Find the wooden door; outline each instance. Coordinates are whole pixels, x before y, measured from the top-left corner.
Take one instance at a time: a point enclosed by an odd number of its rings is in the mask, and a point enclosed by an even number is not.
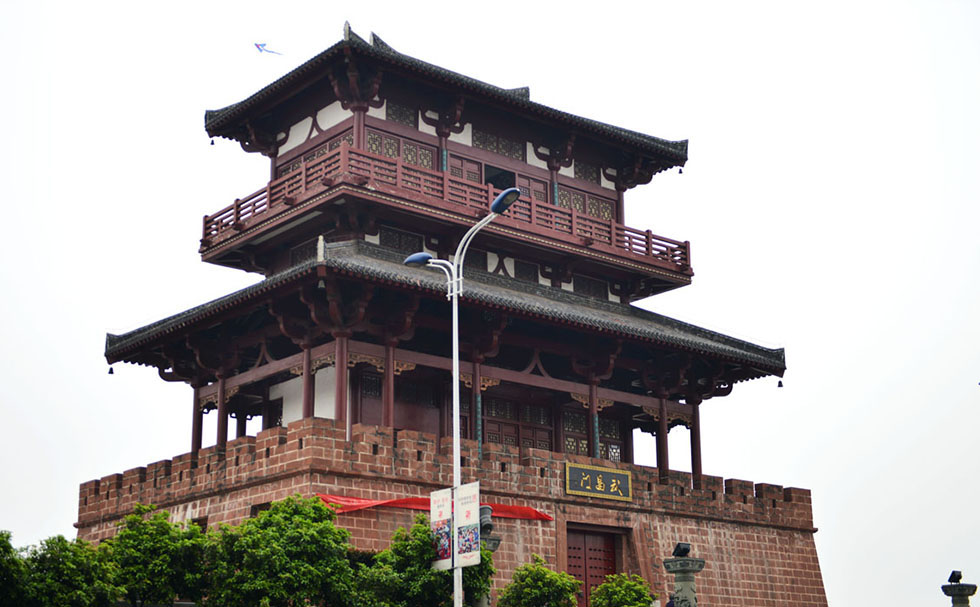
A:
[[[591,590],[604,582],[606,576],[616,573],[615,540],[614,534],[569,530],[567,536],[567,565],[568,573],[582,582],[578,603],[579,607],[587,607],[590,603]]]

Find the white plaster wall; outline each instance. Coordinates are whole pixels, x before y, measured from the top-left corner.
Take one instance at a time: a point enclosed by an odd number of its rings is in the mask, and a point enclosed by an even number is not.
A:
[[[526,144],[526,154],[527,164],[547,170],[547,163],[536,156],[534,146],[529,140]],[[546,148],[541,148],[542,153],[547,154],[551,152]]]
[[[550,279],[546,279],[540,272],[540,269],[538,275],[538,280],[539,284],[547,287],[551,287],[551,283]]]
[[[287,139],[284,143],[279,146],[278,155],[281,156],[285,153],[307,141],[309,137],[313,123],[313,117],[307,117],[290,127]]]
[[[420,132],[428,134],[433,136],[437,136],[435,127],[429,125],[422,121],[421,117],[419,117],[418,121],[418,129]],[[425,115],[428,116],[431,114],[437,117],[437,115],[433,112],[426,112]]]
[[[496,268],[499,262],[499,256],[495,253],[487,250],[487,266],[486,271],[491,272]]]
[[[364,234],[364,240],[370,243],[380,245],[380,239],[379,234],[372,235],[368,234]]]
[[[302,377],[297,377],[269,387],[269,399],[283,398],[282,422],[284,426],[291,422],[302,419]],[[317,371],[315,375],[314,408],[314,416],[335,419],[335,398],[336,371],[334,367],[325,367]]]
[[[567,167],[563,167],[559,168],[559,174],[562,175],[574,178],[574,161]]]
[[[620,299],[619,296],[613,294],[607,283],[607,292],[608,300],[611,302],[616,303],[620,303]]]
[[[381,107],[377,108],[369,106],[367,112],[368,116],[376,117],[384,120],[386,116],[386,112],[385,108],[386,102],[383,102]]]
[[[472,124],[465,124],[461,134],[451,133],[448,140],[460,143],[467,146],[472,146]]]
[[[352,113],[342,108],[340,101],[335,101],[317,112],[316,118],[319,129],[324,131],[351,116]]]
[[[611,189],[615,190],[615,185],[605,177],[604,172],[600,167],[600,185],[604,188]],[[615,170],[610,170],[609,173],[615,173]]]
[[[570,281],[566,283],[561,283],[561,287],[562,289],[570,292],[574,292],[573,284],[574,283]]]

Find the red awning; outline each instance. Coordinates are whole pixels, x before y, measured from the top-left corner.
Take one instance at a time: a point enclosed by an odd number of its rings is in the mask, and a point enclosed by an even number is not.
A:
[[[317,495],[329,506],[334,508],[337,513],[341,514],[374,507],[391,507],[425,511],[430,511],[430,501],[428,497],[413,497],[383,500],[375,500],[318,493]],[[492,507],[494,517],[518,519],[552,521],[553,517],[545,513],[530,507],[488,503],[481,503]]]

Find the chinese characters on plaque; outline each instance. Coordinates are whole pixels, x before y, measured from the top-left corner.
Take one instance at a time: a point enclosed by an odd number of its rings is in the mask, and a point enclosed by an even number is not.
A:
[[[608,468],[565,462],[565,493],[570,494],[622,501],[632,501],[632,495],[631,472]]]
[[[436,490],[430,493],[430,523],[436,546],[437,558],[432,565],[433,569],[444,570],[453,568],[453,536],[457,538],[456,564],[460,567],[480,564],[479,482],[459,486],[455,491],[455,517],[454,510],[453,489]]]

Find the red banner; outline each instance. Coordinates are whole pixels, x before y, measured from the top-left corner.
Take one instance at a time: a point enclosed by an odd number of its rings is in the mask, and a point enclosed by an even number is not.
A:
[[[326,494],[317,494],[327,505],[333,508],[339,514],[347,513],[374,507],[389,507],[428,511],[430,507],[430,501],[428,497],[413,497],[383,500],[375,500]],[[553,517],[545,513],[530,507],[488,503],[482,503],[493,507],[493,517],[517,519],[552,521]]]

